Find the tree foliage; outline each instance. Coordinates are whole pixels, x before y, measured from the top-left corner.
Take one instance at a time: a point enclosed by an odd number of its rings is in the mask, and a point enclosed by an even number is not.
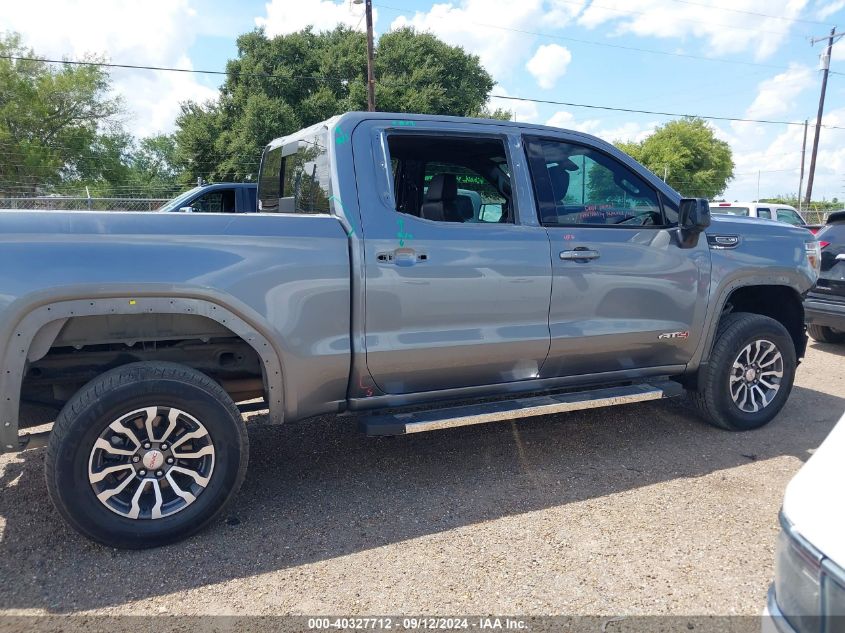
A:
[[[639,143],[617,141],[616,146],[627,153],[661,177],[665,174],[667,183],[685,196],[713,198],[724,192],[728,183],[733,177],[734,164],[730,147],[726,142],[716,138],[713,130],[702,118],[686,117],[658,127],[653,134]]]
[[[6,56],[35,58],[34,52],[23,45],[18,34],[0,35],[0,75],[0,191],[13,194],[41,191],[64,182],[103,177],[103,167],[111,164],[110,159],[119,156],[125,138],[115,126],[121,108],[119,100],[109,95],[109,76],[99,67],[65,65],[57,68],[40,61],[10,59]]]
[[[237,41],[238,57],[227,64],[227,76],[216,102],[201,104],[191,102],[184,104],[177,122],[177,161],[191,181],[199,176],[216,180],[255,179],[262,148],[268,141],[346,111],[366,109],[366,39],[363,33],[342,26],[330,31],[316,33],[311,29],[269,39],[261,29],[240,36]],[[460,48],[448,45],[430,34],[403,28],[380,35],[375,53],[376,105],[382,111],[509,117],[504,111],[489,112],[485,105],[494,82],[477,58]]]

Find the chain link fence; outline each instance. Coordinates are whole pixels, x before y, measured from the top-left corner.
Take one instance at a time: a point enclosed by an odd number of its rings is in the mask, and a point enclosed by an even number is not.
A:
[[[82,210],[105,211],[154,211],[170,200],[166,198],[116,198],[53,196],[31,196],[29,197],[0,197],[0,208],[24,210]]]

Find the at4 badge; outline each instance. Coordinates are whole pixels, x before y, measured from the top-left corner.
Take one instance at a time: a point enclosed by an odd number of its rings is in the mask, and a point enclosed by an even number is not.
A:
[[[658,337],[658,339],[687,339],[689,336],[689,331],[679,331],[677,332],[661,333]]]

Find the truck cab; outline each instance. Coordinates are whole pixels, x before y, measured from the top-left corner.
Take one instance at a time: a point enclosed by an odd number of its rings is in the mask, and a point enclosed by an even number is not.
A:
[[[183,193],[166,203],[158,210],[164,212],[221,213],[253,213],[257,211],[256,195],[257,187],[256,183],[206,183],[193,188]]]

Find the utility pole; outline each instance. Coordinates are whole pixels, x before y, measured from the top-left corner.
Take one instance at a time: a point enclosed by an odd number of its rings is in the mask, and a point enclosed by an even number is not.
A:
[[[801,213],[803,204],[802,194],[804,173],[807,134],[808,120],[805,119],[803,136],[802,149],[801,156],[802,154],[801,162],[798,195],[799,214]]]
[[[833,44],[841,38],[843,34],[836,35],[836,27],[834,27],[827,39],[828,41],[826,49],[821,56],[821,68],[823,71],[823,76],[816,123],[816,128],[815,132],[808,177],[807,189],[805,197],[805,203],[808,207],[811,201],[820,133],[821,129],[824,105],[828,77]],[[824,40],[825,37],[811,39],[811,45]]]
[[[367,36],[367,83],[368,105],[368,111],[375,112],[375,88],[374,65],[373,25],[372,16],[372,0],[353,0],[353,4],[365,4],[365,9]]]
[[[756,202],[760,202],[760,182],[761,172],[762,171],[758,170],[757,187],[757,195]]]

